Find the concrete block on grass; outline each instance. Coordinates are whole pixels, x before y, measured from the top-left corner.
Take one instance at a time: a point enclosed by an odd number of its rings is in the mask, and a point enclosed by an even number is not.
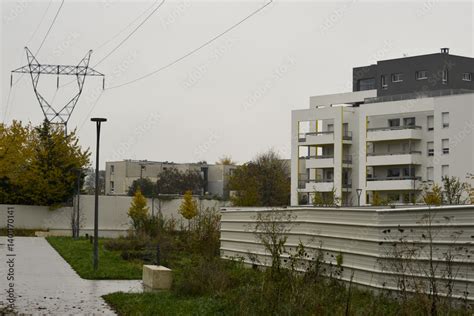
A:
[[[143,274],[142,276],[143,284],[150,289],[155,290],[170,290],[172,283],[172,270],[163,266],[151,265],[143,265]]]

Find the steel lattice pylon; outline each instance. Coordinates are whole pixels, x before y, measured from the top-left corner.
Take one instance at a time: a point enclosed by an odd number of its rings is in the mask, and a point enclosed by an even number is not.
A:
[[[13,73],[29,73],[31,77],[33,88],[46,120],[51,123],[56,123],[63,124],[67,129],[67,124],[74,109],[78,101],[83,89],[86,76],[103,76],[103,89],[105,84],[105,75],[89,67],[89,63],[92,50],[90,50],[77,66],[71,65],[60,65],[40,64],[35,57],[27,47],[25,47],[28,64],[12,71],[10,84],[12,85]],[[78,91],[68,103],[59,110],[57,110],[45,100],[38,90],[39,78],[41,74],[52,75],[57,75],[57,88],[59,88],[59,75],[76,76],[78,87]]]

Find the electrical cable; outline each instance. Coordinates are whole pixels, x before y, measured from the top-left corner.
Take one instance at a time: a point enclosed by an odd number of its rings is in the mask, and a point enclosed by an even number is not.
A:
[[[104,57],[97,63],[92,67],[95,67],[101,63],[107,58],[129,39],[151,16],[161,7],[166,0],[162,0],[160,4],[134,29],[131,33],[114,48]],[[128,25],[115,35],[108,40],[103,43],[93,50],[94,52],[104,46],[117,37],[137,21],[141,17],[152,8],[153,8],[159,0],[155,0],[154,3],[132,21]],[[75,82],[75,80],[71,80],[71,81],[59,86],[61,88],[69,85]]]
[[[138,30],[151,16],[164,4],[165,0],[162,0],[160,4],[143,20],[140,24],[138,24],[136,28],[128,35],[114,48],[105,56],[98,62],[92,67],[95,67],[100,64],[112,54],[119,48],[134,34],[138,31]]]
[[[62,1],[50,26],[41,43],[35,54],[35,56],[38,54],[47,38],[51,30],[54,25],[57,18],[58,17],[61,10],[63,6],[64,2],[64,0],[62,0]]]
[[[271,0],[238,22],[217,35],[212,38],[203,44],[194,49],[177,59],[153,71],[139,77],[130,81],[120,84],[107,88],[105,89],[108,90],[119,88],[131,84],[151,76],[168,68],[179,62],[184,59],[192,55],[201,49],[209,45],[218,39],[234,29],[255,15],[273,2],[273,0]]]

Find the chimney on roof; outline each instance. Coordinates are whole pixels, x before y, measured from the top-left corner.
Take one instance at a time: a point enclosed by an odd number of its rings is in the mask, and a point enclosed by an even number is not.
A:
[[[441,48],[441,53],[444,54],[449,54],[449,48]]]

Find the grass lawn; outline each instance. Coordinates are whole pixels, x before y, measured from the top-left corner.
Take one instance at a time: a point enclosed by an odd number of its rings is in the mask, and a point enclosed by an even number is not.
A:
[[[149,315],[222,315],[226,314],[224,310],[224,304],[218,300],[206,297],[188,298],[177,297],[170,292],[146,293],[135,294],[129,293],[123,293],[119,292],[110,294],[103,296],[106,302],[114,308],[119,315],[138,315],[142,316]]]
[[[124,261],[120,255],[120,251],[113,251],[104,249],[103,242],[107,239],[99,239],[99,269],[95,272],[92,265],[93,261],[93,246],[87,239],[83,238],[75,240],[70,237],[46,237],[47,240],[52,246],[71,266],[82,278],[87,279],[142,279],[142,263],[139,261]]]

